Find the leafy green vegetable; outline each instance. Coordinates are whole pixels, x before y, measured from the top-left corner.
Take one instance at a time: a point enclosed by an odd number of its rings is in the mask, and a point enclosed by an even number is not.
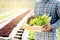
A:
[[[34,40],[34,35],[35,37],[34,33],[36,33],[34,31],[30,31],[29,37],[27,37],[31,40]]]
[[[46,25],[50,22],[51,18],[52,17],[48,17],[50,16],[48,15],[44,14],[46,15],[36,17],[32,19],[31,19],[29,24],[32,25],[41,26]]]

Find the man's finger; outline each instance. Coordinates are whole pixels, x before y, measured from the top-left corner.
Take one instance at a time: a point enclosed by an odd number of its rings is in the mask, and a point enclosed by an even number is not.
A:
[[[48,28],[42,30],[45,32],[49,32],[51,30],[47,27]]]
[[[47,29],[48,27],[49,26],[44,26],[43,29]]]

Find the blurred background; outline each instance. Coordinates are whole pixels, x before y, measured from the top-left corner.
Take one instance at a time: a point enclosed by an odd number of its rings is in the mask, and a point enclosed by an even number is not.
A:
[[[30,8],[34,8],[34,0],[0,0],[0,14],[3,12],[9,11],[13,10],[17,8],[24,8],[22,7]]]

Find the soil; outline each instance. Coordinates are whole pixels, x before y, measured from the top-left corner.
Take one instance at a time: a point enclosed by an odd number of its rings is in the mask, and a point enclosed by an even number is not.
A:
[[[7,24],[1,29],[0,30],[0,36],[5,37],[9,37],[10,33],[12,32],[13,28],[15,28],[18,23],[25,17],[23,16],[25,16],[32,10],[27,10],[27,11],[23,13],[23,14],[18,16]]]

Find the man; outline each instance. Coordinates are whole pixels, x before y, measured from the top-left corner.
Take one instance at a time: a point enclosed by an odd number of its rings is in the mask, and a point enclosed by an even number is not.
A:
[[[35,35],[35,40],[57,40],[57,28],[59,28],[60,26],[60,2],[56,0],[41,0],[41,1],[36,3],[35,7],[35,11],[34,11],[36,16],[40,16],[44,14],[44,13],[49,14],[49,16],[53,17],[51,19],[51,20],[50,24],[47,25],[42,28],[46,30],[43,30],[43,32],[36,32]]]

